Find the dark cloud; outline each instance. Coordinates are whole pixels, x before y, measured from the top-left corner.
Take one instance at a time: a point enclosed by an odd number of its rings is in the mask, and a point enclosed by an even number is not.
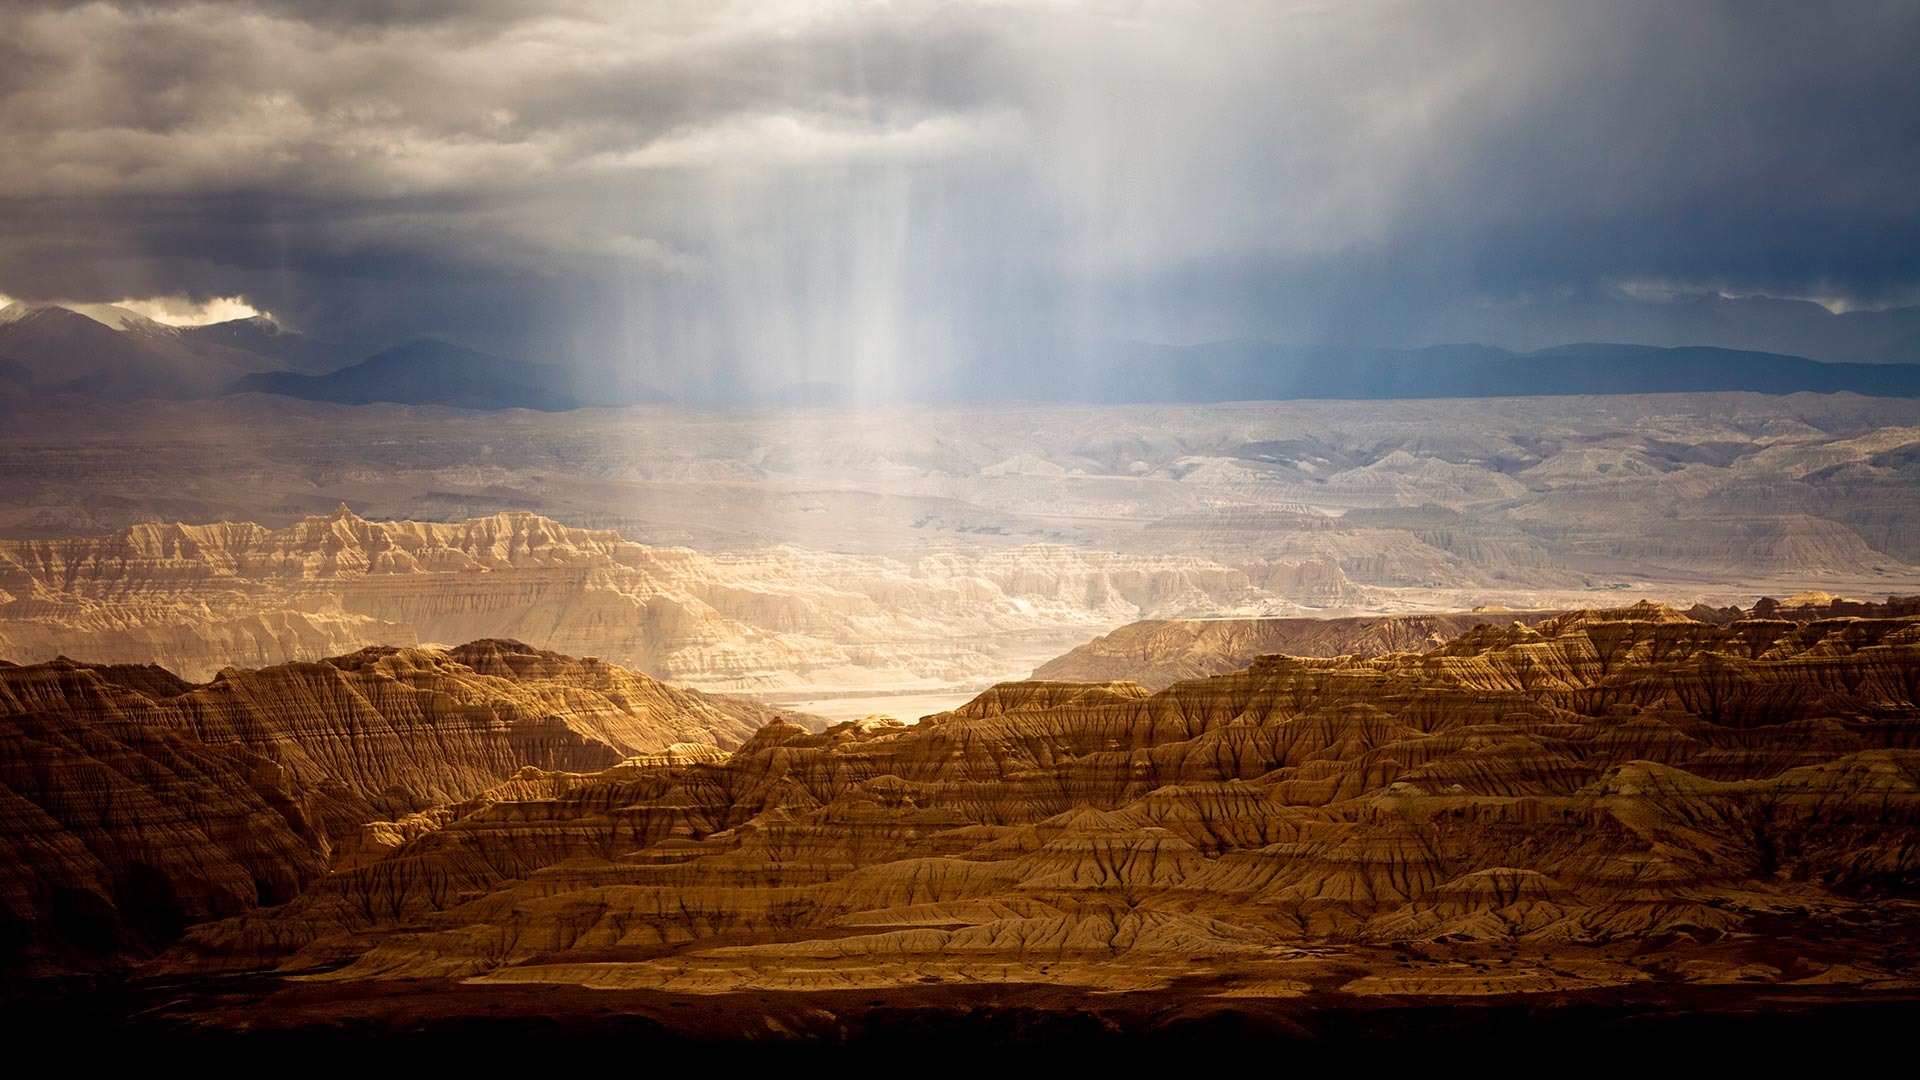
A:
[[[1237,336],[1405,345],[1465,335],[1528,346],[1558,326],[1624,339],[1673,340],[1733,324],[1675,320],[1671,296],[1766,293],[1858,307],[1920,301],[1920,142],[1915,129],[1920,8],[1904,3],[1021,4],[554,3],[167,3],[28,6],[0,45],[0,293],[47,299],[238,295],[321,334],[376,343],[429,332],[545,358],[638,368],[681,392],[826,379],[896,393],[960,364],[992,372],[1092,336],[1184,341]]]

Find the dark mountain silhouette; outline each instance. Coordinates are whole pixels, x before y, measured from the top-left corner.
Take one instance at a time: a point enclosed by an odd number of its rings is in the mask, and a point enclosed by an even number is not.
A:
[[[287,369],[307,373],[326,373],[350,363],[363,352],[350,345],[318,340],[283,326],[269,316],[254,316],[246,318],[201,326],[180,328],[180,333],[186,340],[216,345],[274,359]]]
[[[591,405],[637,404],[665,400],[657,391],[630,383],[619,393],[581,393],[564,369],[507,359],[429,337],[387,349],[347,368],[316,376],[281,371],[251,375],[234,382],[228,392],[261,392],[345,404],[384,402],[415,405],[436,405],[485,410],[512,408],[560,411]]]
[[[1714,347],[1592,343],[1561,345],[1524,353],[1470,343],[1403,349],[1320,345],[1295,347],[1248,339],[1182,346],[1114,340],[963,371],[912,396],[947,401],[1000,398],[1110,403],[1315,399],[1359,400],[1742,391],[1771,394],[1852,392],[1870,396],[1920,396],[1920,364],[1825,363],[1800,356]],[[669,398],[623,371],[574,369],[509,359],[433,339],[418,339],[341,367],[352,347],[316,340],[260,316],[201,327],[173,328],[110,305],[16,304],[0,311],[0,385],[15,402],[54,392],[117,400],[202,397],[221,393],[258,392],[347,404],[379,402],[486,409],[517,407],[548,411],[664,402]],[[713,404],[841,405],[859,397],[845,385],[794,384],[773,391],[727,390]]]
[[[282,365],[275,359],[184,335],[179,329],[149,320],[131,311],[105,305],[87,306],[87,313],[56,305],[16,303],[0,311],[0,360],[6,361],[11,381],[40,393],[71,393],[118,400],[195,397],[213,393],[237,377]]]
[[[1467,308],[1443,317],[1429,332],[1452,340],[1496,340],[1519,352],[1570,341],[1632,341],[1661,346],[1703,345],[1781,353],[1834,363],[1920,363],[1920,306],[1837,312],[1810,301],[1756,295],[1732,297],[1709,292],[1656,297],[1632,296],[1615,289],[1591,288],[1552,298],[1489,309]]]

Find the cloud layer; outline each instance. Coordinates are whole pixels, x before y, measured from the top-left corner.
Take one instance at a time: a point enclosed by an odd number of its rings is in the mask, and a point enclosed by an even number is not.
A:
[[[839,381],[885,397],[952,367],[1044,362],[1071,340],[1122,336],[1177,342],[1229,337],[1408,345],[1459,336],[1524,345],[1542,304],[1668,289],[1819,298],[1833,306],[1877,307],[1920,300],[1920,140],[1914,132],[1920,9],[1911,4],[1603,3],[619,3],[96,3],[27,7],[0,42],[0,292],[36,298],[233,297],[325,336],[383,342],[429,332],[541,358],[634,370],[683,395],[806,381]]]

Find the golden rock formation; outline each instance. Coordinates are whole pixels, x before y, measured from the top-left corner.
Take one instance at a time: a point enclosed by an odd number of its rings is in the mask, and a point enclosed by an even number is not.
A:
[[[1148,692],[1134,684],[1013,683],[913,727],[878,720],[814,731],[770,722],[723,761],[668,756],[627,762],[591,775],[530,768],[458,804],[375,827],[381,835],[287,904],[196,927],[154,970],[176,974],[262,967],[316,981],[412,978],[705,991],[907,986],[946,979],[1140,990],[1203,977],[1221,994],[1484,994],[1587,987],[1681,977],[1673,949],[1734,940],[1758,919],[1819,916],[1875,923],[1920,869],[1920,622],[1909,619],[1696,623],[1662,607],[1644,606],[1472,630],[1436,650],[1369,658],[1264,657],[1243,671]],[[1774,979],[1837,977],[1910,987],[1920,972],[1860,945],[1845,956],[1773,962]],[[1703,973],[1757,970],[1685,954]]]

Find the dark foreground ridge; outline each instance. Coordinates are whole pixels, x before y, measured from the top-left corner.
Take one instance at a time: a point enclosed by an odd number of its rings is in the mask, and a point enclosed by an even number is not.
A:
[[[678,996],[655,992],[602,992],[571,988],[484,988],[427,982],[317,991],[270,979],[248,978],[196,985],[155,986],[75,1001],[14,1007],[0,1021],[0,1034],[17,1050],[87,1047],[90,1061],[256,1064],[281,1072],[323,1068],[340,1052],[374,1053],[387,1065],[496,1065],[605,1052],[640,1053],[650,1068],[737,1063],[845,1063],[934,1076],[989,1065],[1022,1071],[1097,1066],[1192,1067],[1194,1053],[1262,1053],[1287,1066],[1426,1066],[1490,1052],[1534,1054],[1564,1075],[1708,1055],[1718,1068],[1829,1061],[1840,1047],[1850,1056],[1905,1053],[1920,994],[1887,994],[1868,999],[1844,990],[1725,987],[1514,995],[1478,1000],[1405,998],[1385,1001],[1331,994],[1312,999],[1213,1001],[1204,986],[1091,997],[1004,983],[915,988],[885,993],[837,991]]]

